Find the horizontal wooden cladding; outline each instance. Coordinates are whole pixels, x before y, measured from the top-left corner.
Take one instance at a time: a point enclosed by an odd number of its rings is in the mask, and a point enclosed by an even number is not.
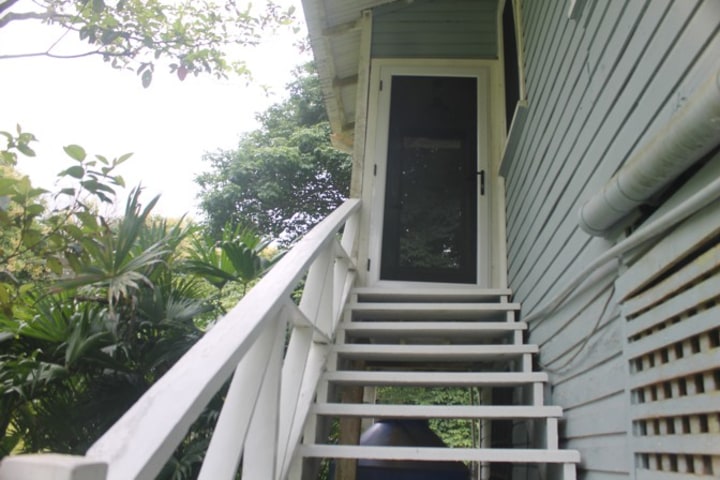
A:
[[[627,397],[623,391],[574,408],[564,410],[564,425],[563,436],[566,440],[601,435],[625,434],[627,427],[627,419],[625,413],[627,402]],[[603,422],[597,422],[600,417]]]
[[[604,183],[662,116],[677,105],[675,101],[666,103],[683,78],[693,78],[708,54],[720,51],[715,31],[706,24],[715,7],[709,2],[657,2],[598,2],[591,17],[579,23],[567,21],[562,15],[564,2],[550,2],[527,13],[526,58],[530,109],[524,132],[508,170],[508,243],[510,255],[509,279],[517,295],[531,308],[545,297],[552,286],[566,275],[588,247],[588,236],[577,228],[575,207],[583,196],[595,191]]]
[[[537,309],[583,267],[612,246],[608,240],[592,239],[577,226],[577,205],[601,188],[631,154],[658,130],[717,62],[720,51],[717,2],[697,0],[677,1],[664,0],[588,2],[577,22],[567,20],[567,2],[560,0],[522,2],[528,108],[523,131],[503,164],[507,188],[508,280],[526,315]],[[570,367],[551,374],[552,402],[564,406],[566,421],[561,440],[582,453],[581,477],[589,479],[622,478],[633,475],[635,463],[654,472],[644,479],[683,479],[669,468],[675,462],[701,473],[702,455],[690,454],[691,460],[676,460],[669,454],[634,453],[633,442],[643,437],[628,429],[652,428],[653,419],[629,417],[662,412],[661,401],[669,408],[663,423],[701,425],[714,422],[695,397],[717,401],[715,362],[717,314],[713,303],[720,290],[712,278],[715,266],[686,265],[684,249],[695,252],[697,245],[717,234],[719,204],[714,212],[692,219],[662,242],[668,249],[656,256],[662,270],[626,263],[638,280],[631,286],[626,271],[615,284],[617,293],[604,317],[594,326],[603,309],[602,292],[621,270],[590,278],[571,301],[546,319],[530,324],[530,341],[540,344],[542,361],[556,367],[578,352]],[[618,299],[649,288],[657,288],[645,298],[628,298],[621,311],[633,320],[618,317]],[[682,275],[660,285],[661,274],[686,268]],[[697,296],[698,303],[673,298],[680,292]],[[662,358],[676,355],[681,350],[683,357],[663,365]],[[660,320],[649,318],[658,307],[665,308]],[[691,355],[699,341],[710,348]],[[629,374],[639,363],[645,369]]]
[[[619,355],[587,371],[584,375],[575,377],[554,387],[552,394],[552,403],[560,405],[567,410],[577,407],[591,404],[603,398],[625,392],[625,374],[628,369],[623,357]]]
[[[373,25],[372,56],[376,58],[416,58],[420,57],[449,58],[497,58],[497,2],[488,0],[452,0],[439,2],[434,0],[417,0],[410,3],[399,2],[376,8],[373,13],[374,19]]]
[[[627,434],[623,434],[598,436],[571,440],[566,444],[566,448],[571,448],[579,451],[582,459],[582,464],[578,468],[586,471],[582,473],[580,478],[592,479],[596,473],[623,473],[627,471],[630,457],[627,451]],[[601,422],[601,420],[596,418],[596,421]]]

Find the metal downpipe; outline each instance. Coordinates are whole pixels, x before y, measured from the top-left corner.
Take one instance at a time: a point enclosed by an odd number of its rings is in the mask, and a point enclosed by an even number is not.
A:
[[[659,191],[720,143],[720,71],[715,71],[697,90],[689,99],[686,104],[673,115],[668,123],[646,144],[634,154],[630,158],[600,191],[593,196],[579,209],[579,224],[584,231],[595,236],[604,236],[624,217]]]

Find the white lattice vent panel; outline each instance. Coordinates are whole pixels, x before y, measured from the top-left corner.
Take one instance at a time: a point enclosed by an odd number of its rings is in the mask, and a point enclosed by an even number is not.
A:
[[[626,339],[625,354],[630,367],[629,386],[631,401],[630,417],[632,424],[631,444],[638,479],[667,479],[720,477],[720,246],[716,237],[699,245],[676,263],[674,267],[623,303],[623,311],[626,321]]]

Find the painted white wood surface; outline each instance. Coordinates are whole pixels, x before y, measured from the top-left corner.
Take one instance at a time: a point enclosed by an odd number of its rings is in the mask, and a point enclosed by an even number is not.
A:
[[[484,449],[450,448],[416,447],[381,447],[334,445],[315,445],[300,447],[300,453],[305,456],[312,457],[380,459],[396,460],[443,461],[463,461],[525,463],[577,463],[580,459],[578,452],[570,450],[500,449],[502,448]]]
[[[107,471],[107,464],[104,462],[79,456],[52,454],[33,454],[15,457],[10,461],[3,461],[0,465],[0,478],[12,480],[99,480],[105,478]]]

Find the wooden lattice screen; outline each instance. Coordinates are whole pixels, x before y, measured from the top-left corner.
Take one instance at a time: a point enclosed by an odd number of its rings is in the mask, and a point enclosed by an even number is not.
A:
[[[720,478],[720,288],[720,206],[716,202],[678,228],[638,259],[617,282],[626,294],[622,307],[625,320],[625,339],[624,353],[628,363],[629,373],[627,389],[629,393],[630,447],[635,462],[635,478],[642,480],[668,480],[684,478]]]

